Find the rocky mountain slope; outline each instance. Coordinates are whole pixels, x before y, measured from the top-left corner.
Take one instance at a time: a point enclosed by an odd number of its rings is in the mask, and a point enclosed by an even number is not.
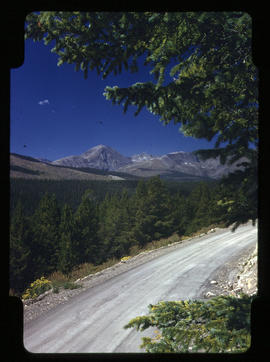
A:
[[[116,170],[130,163],[131,159],[122,155],[118,152],[107,146],[102,145],[98,145],[90,149],[78,156],[70,156],[51,162],[55,165],[60,165],[74,167],[85,167],[102,169],[107,170]]]
[[[73,167],[92,167],[107,170],[114,170],[142,177],[148,177],[158,175],[170,175],[181,174],[203,177],[207,177],[217,179],[234,171],[240,167],[237,165],[245,160],[240,160],[231,165],[227,164],[223,165],[220,163],[219,158],[213,158],[206,160],[201,159],[193,153],[181,151],[169,153],[161,156],[154,156],[144,153],[128,157],[122,155],[110,147],[103,145],[98,145],[77,156],[69,156],[52,162],[52,164]]]
[[[40,179],[61,180],[65,179],[90,180],[109,180],[120,179],[122,180],[125,179],[116,175],[104,174],[105,175],[95,173],[95,170],[84,171],[61,166],[53,165],[53,164],[29,157],[15,154],[10,154],[10,177],[15,178]]]

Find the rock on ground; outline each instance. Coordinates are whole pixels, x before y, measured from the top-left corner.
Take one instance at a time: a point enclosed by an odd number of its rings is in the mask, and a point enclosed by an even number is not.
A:
[[[214,296],[221,295],[231,295],[238,296],[242,293],[249,295],[253,295],[257,293],[257,244],[254,250],[254,247],[250,248],[240,257],[234,259],[224,265],[213,278],[210,277],[208,281],[204,286],[201,293],[201,298],[210,298]]]

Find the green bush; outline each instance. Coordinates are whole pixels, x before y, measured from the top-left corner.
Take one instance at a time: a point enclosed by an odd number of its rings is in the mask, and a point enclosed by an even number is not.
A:
[[[53,293],[58,294],[59,292],[59,287],[57,286],[55,287],[53,287]]]
[[[124,328],[129,328],[134,327],[138,330],[142,331],[150,327],[154,327],[156,336],[152,338],[146,337],[142,338],[143,342],[140,348],[144,348],[148,352],[216,352],[245,352],[250,346],[250,310],[252,297],[242,294],[240,298],[229,296],[221,296],[215,297],[206,301],[193,300],[185,301],[162,301],[155,305],[149,305],[149,314],[146,316],[140,316],[131,320]]]

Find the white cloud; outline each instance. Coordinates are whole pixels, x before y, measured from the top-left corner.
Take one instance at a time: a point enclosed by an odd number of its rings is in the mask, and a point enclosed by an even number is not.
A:
[[[42,100],[37,103],[40,105],[44,105],[49,104],[49,100],[47,99],[43,100]]]

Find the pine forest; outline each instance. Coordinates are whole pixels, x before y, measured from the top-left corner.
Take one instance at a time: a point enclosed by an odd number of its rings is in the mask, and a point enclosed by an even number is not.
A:
[[[149,179],[137,181],[81,181],[67,180],[63,181],[11,179],[10,206],[10,288],[13,294],[20,296],[30,283],[42,276],[47,277],[57,271],[67,275],[84,263],[99,265],[113,258],[118,259],[142,249],[147,243],[176,234],[180,237],[189,235],[205,227],[216,225],[228,225],[237,218],[241,223],[241,214],[247,217],[248,205],[251,201],[244,192],[234,187],[224,179],[220,181],[181,183],[166,181],[157,176]]]

